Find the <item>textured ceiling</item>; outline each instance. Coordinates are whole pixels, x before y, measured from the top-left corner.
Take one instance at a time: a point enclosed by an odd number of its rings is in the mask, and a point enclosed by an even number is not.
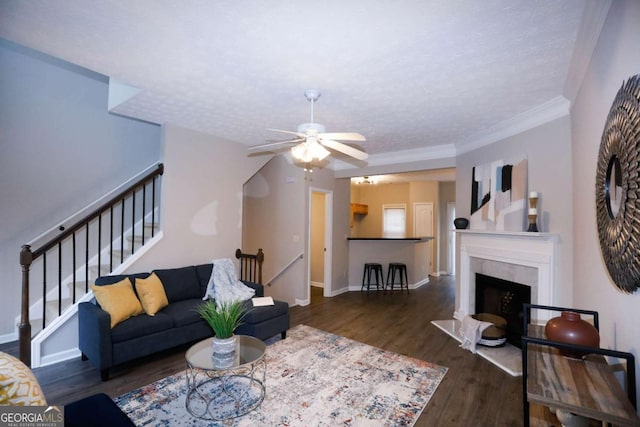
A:
[[[266,128],[295,129],[299,123],[309,121],[309,106],[303,90],[316,87],[323,93],[315,106],[315,119],[331,131],[358,131],[368,139],[360,145],[369,153],[384,158],[383,153],[461,145],[504,122],[563,96],[587,0],[442,0],[436,1],[330,0],[326,1],[238,0],[229,1],[125,0],[101,1],[74,0],[0,1],[0,37],[74,63],[140,89],[140,93],[112,111],[155,123],[171,123],[248,145],[257,145],[281,136],[267,132]]]

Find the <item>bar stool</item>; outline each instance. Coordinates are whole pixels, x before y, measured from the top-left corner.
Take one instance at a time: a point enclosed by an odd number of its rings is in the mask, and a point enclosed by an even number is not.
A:
[[[406,264],[397,262],[393,262],[389,264],[389,265],[386,283],[385,287],[390,286],[392,292],[395,282],[396,284],[396,272],[399,276],[399,280],[400,290],[402,290],[404,285],[409,293],[407,272]]]
[[[383,291],[385,287],[383,271],[381,263],[364,263],[364,269],[362,283],[361,291],[364,290],[365,284],[367,288],[368,293],[372,284],[371,280],[371,275],[373,272],[375,280],[376,290],[379,290],[381,284]],[[364,282],[366,278],[366,283]]]

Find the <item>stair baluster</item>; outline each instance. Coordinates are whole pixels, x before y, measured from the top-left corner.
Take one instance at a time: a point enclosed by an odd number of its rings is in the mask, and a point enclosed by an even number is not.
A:
[[[158,164],[156,168],[142,177],[75,223],[74,225],[58,227],[59,234],[35,250],[31,250],[31,244],[23,244],[20,254],[20,262],[22,269],[22,288],[20,321],[18,326],[20,346],[20,359],[27,365],[31,366],[31,348],[32,330],[30,320],[30,273],[35,261],[39,259],[38,267],[42,266],[42,330],[46,327],[51,313],[47,313],[47,252],[58,250],[57,273],[57,299],[56,316],[60,316],[67,307],[67,301],[63,307],[63,286],[66,277],[73,289],[67,295],[71,295],[70,304],[74,304],[78,301],[76,277],[77,272],[76,259],[76,234],[84,228],[85,248],[84,265],[85,275],[84,293],[89,291],[91,252],[97,259],[98,275],[106,274],[102,265],[102,250],[109,250],[109,272],[115,268],[113,247],[114,237],[114,216],[117,205],[120,209],[120,264],[124,263],[124,241],[127,231],[131,229],[131,256],[136,251],[136,212],[138,212],[142,236],[141,245],[145,245],[145,216],[151,215],[151,236],[154,236],[156,216],[155,210],[160,207],[156,203],[156,184],[164,170],[163,164]],[[109,215],[109,242],[102,248],[103,215]],[[147,185],[151,185],[152,189],[150,212],[147,212]],[[125,212],[130,203],[131,210],[131,224],[126,224]],[[136,209],[136,197],[140,192],[142,196],[141,209]],[[97,235],[95,242],[90,238]],[[70,275],[67,269],[72,270]]]

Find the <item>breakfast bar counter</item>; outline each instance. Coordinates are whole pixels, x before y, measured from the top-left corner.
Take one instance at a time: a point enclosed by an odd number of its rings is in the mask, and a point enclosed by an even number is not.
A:
[[[361,290],[363,272],[365,263],[378,263],[382,264],[385,281],[389,263],[398,262],[406,264],[408,275],[409,288],[413,289],[429,282],[430,264],[430,248],[433,237],[388,238],[382,237],[349,237],[349,262],[348,281],[350,290]]]

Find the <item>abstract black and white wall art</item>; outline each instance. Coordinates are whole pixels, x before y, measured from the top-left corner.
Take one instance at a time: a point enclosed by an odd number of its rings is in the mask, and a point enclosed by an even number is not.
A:
[[[501,159],[490,163],[473,167],[472,174],[470,229],[493,231],[524,231],[526,227],[527,189],[527,160],[523,159],[516,162],[507,163]]]

